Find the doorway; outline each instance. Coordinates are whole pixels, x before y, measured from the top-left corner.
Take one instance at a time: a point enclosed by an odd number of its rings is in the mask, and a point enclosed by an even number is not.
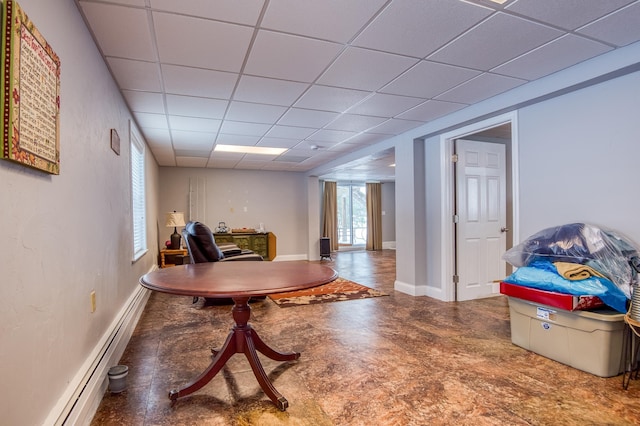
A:
[[[367,218],[366,187],[364,184],[344,183],[337,182],[338,241],[341,248],[347,248],[364,247],[367,239]]]
[[[442,152],[449,158],[454,158],[456,140],[464,139],[503,145],[505,152],[505,223],[499,227],[505,230],[500,236],[504,241],[504,249],[494,250],[491,256],[500,258],[504,251],[516,244],[516,237],[518,233],[518,220],[517,185],[513,185],[517,180],[517,113],[509,113],[441,135]],[[457,237],[456,212],[457,187],[456,182],[456,168],[453,161],[445,161],[443,168],[444,189],[441,195],[441,201],[443,208],[443,214],[440,219],[442,234],[441,247],[443,295],[445,300],[451,301],[475,298],[472,292],[459,297],[459,282],[469,282],[470,278],[459,275],[468,273],[468,260],[459,255],[464,252],[458,245]],[[499,278],[491,278],[490,290],[477,293],[477,297],[486,297],[499,293],[499,283],[493,281],[507,276],[511,271],[511,266],[502,261],[503,271],[498,271]],[[487,262],[496,266],[502,259],[493,259]]]

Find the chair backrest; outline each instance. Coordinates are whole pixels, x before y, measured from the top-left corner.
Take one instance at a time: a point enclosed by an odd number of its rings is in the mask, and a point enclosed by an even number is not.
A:
[[[194,221],[189,221],[186,225],[182,233],[184,240],[192,262],[193,263],[215,262],[224,258],[224,255],[216,244],[213,234],[207,226],[200,222]]]

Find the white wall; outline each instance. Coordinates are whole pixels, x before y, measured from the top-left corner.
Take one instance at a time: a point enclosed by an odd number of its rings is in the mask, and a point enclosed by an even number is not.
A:
[[[6,161],[0,161],[0,222],[3,226],[0,248],[0,374],[3,384],[0,400],[1,423],[8,425],[35,425],[43,423],[87,360],[130,295],[139,287],[138,278],[152,267],[156,256],[152,251],[132,265],[128,127],[129,114],[72,0],[21,0],[19,3],[61,59],[60,172],[56,177]],[[152,158],[147,155],[150,164],[147,170],[150,222],[154,225],[157,208],[157,169]],[[111,128],[116,128],[121,138],[121,155],[117,156],[110,148],[109,133]],[[97,311],[90,313],[90,291],[97,294]],[[155,227],[150,227],[149,242],[157,239]]]
[[[188,198],[190,181],[198,180],[203,181],[205,198],[201,203],[205,205],[203,217],[193,216],[209,226],[212,230],[223,220],[230,228],[257,227],[259,223],[263,223],[266,230],[275,233],[277,240],[277,256],[282,258],[306,259],[308,248],[308,202],[307,191],[308,179],[303,173],[244,170],[161,167],[160,172],[160,212],[167,212],[175,210],[185,212],[185,219],[188,219]],[[164,216],[159,216],[160,243],[166,241],[174,229],[164,227]]]
[[[638,192],[640,156],[640,72],[625,76],[522,109],[519,114],[520,180],[520,210],[521,240],[544,228],[574,222],[588,222],[624,233],[640,245],[640,227],[637,220],[640,207]]]

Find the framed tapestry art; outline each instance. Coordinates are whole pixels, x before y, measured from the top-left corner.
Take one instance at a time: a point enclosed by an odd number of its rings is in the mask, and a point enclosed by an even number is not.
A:
[[[5,0],[3,4],[2,27],[2,44],[4,56],[0,74],[2,81],[1,101],[3,109],[1,158],[13,161],[53,174],[59,174],[60,156],[59,132],[60,94],[60,59],[17,3],[11,0]]]

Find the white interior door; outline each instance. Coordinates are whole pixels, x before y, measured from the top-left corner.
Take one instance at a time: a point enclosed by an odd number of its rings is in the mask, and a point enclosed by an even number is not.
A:
[[[455,149],[458,159],[456,165],[456,213],[458,221],[456,227],[456,273],[458,279],[456,299],[461,301],[491,296],[499,292],[499,280],[504,278],[505,264],[501,257],[506,248],[506,171],[505,146],[501,144],[462,140],[456,140]]]

